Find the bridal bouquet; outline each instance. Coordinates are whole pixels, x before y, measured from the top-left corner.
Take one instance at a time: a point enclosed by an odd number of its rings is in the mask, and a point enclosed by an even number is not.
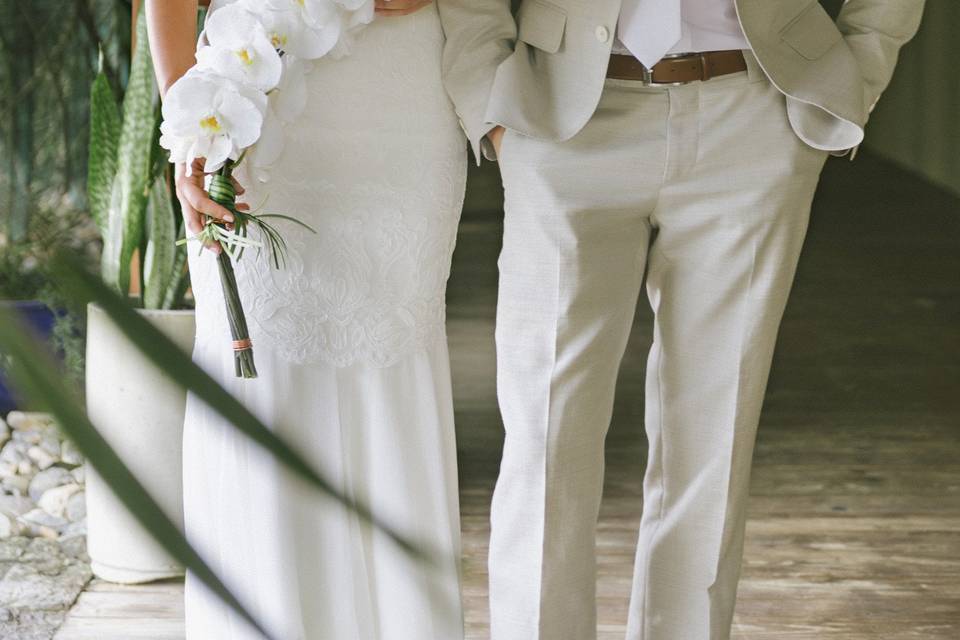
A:
[[[249,226],[258,227],[274,266],[281,269],[286,246],[269,217],[297,221],[279,214],[259,214],[238,210],[231,177],[234,169],[246,158],[255,167],[265,167],[276,161],[283,149],[283,127],[296,119],[306,107],[307,96],[305,79],[313,61],[326,56],[339,57],[348,53],[354,33],[374,19],[374,0],[214,0],[196,56],[197,63],[169,89],[163,102],[160,144],[170,152],[170,163],[185,163],[189,176],[195,159],[205,158],[204,173],[211,174],[208,190],[211,199],[230,210],[234,217],[232,227],[207,216],[203,231],[188,240],[220,244],[218,263],[232,337],[237,377],[253,378],[257,375],[249,333],[231,262],[240,259],[245,248],[264,248],[264,242],[249,237]]]

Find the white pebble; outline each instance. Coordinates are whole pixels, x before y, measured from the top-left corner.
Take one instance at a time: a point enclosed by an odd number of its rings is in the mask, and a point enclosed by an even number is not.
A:
[[[7,514],[9,516],[19,516],[29,511],[35,506],[31,500],[27,497],[22,495],[0,494],[0,512]]]
[[[67,523],[66,519],[51,515],[39,507],[33,509],[20,517],[20,521],[26,524],[32,528],[46,527],[55,530],[64,527]]]
[[[67,503],[65,514],[66,518],[72,522],[77,522],[83,520],[86,515],[86,506],[85,493],[82,489],[71,495]]]
[[[6,443],[0,451],[0,461],[6,462],[10,462],[17,464],[26,457],[27,446],[22,442],[15,440],[11,440]]]
[[[13,411],[7,415],[7,422],[13,429],[17,430],[34,429],[34,428],[43,429],[54,425],[54,420],[49,414],[38,412],[31,412]]]
[[[37,444],[41,441],[43,436],[42,432],[32,429],[15,430],[12,435],[12,440],[23,444],[28,447]]]
[[[62,541],[79,536],[86,535],[86,520],[79,520],[81,521],[71,522],[60,531],[60,540]]]
[[[61,447],[60,436],[55,429],[44,433],[39,445],[40,447],[52,457],[56,459],[61,456]]]
[[[47,449],[40,445],[33,445],[28,449],[27,454],[31,460],[35,463],[40,470],[47,469],[58,461],[57,457],[51,454]]]
[[[6,514],[0,513],[0,539],[5,539],[14,536],[19,536],[25,534],[25,526],[14,517],[12,517]]]
[[[52,488],[45,491],[36,504],[47,513],[58,518],[66,518],[66,511],[68,502],[71,496],[82,488],[77,484],[73,483]]]
[[[61,459],[64,463],[72,465],[78,465],[83,463],[83,457],[79,450],[71,440],[64,440],[61,445],[61,452],[60,450]]]
[[[39,472],[35,475],[29,484],[29,495],[35,502],[39,501],[40,497],[48,490],[58,486],[71,483],[73,481],[73,477],[67,469],[55,466]]]
[[[8,477],[4,477],[0,483],[5,491],[18,495],[22,495],[27,493],[31,478],[27,476],[13,475]]]
[[[18,467],[17,463],[10,461],[0,461],[0,478],[16,475]]]
[[[19,411],[11,411],[7,416],[6,421],[9,426],[17,430],[26,420],[26,413]]]

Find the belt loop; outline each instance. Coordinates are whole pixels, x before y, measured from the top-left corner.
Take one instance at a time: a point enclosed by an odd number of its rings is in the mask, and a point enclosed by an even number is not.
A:
[[[747,73],[748,81],[756,81],[764,74],[752,50],[747,49],[742,51],[747,68]]]
[[[700,80],[705,82],[712,78],[712,69],[709,68],[709,63],[708,58],[705,52],[699,52],[700,69],[701,71],[700,76]]]

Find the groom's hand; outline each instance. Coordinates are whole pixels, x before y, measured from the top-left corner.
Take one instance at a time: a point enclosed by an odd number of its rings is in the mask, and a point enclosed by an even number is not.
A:
[[[502,126],[497,126],[488,133],[487,136],[494,148],[497,158],[499,158],[502,139],[506,129]]]
[[[378,16],[387,17],[397,17],[411,14],[431,4],[434,0],[376,0],[375,5],[375,12]]]

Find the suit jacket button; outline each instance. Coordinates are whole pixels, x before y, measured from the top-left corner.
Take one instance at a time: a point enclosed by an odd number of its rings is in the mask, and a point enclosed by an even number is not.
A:
[[[608,28],[602,25],[597,27],[595,31],[595,35],[598,41],[602,43],[606,43],[610,36],[610,32]]]

